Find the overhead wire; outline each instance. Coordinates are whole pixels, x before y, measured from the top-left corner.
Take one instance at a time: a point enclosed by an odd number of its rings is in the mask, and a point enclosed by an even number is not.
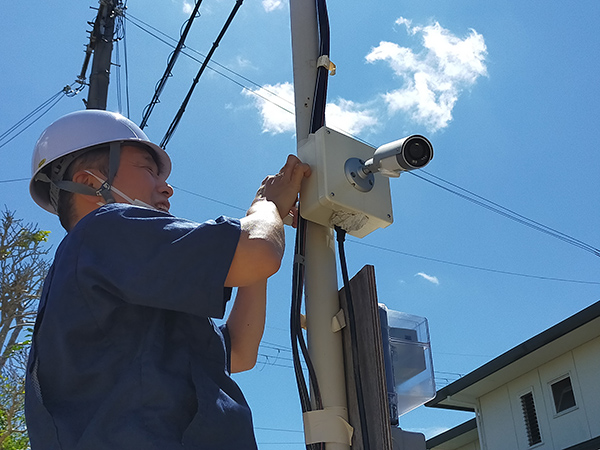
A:
[[[476,270],[484,271],[492,273],[522,277],[526,278],[550,281],[574,283],[577,284],[600,285],[600,282],[594,281],[577,280],[552,277],[541,276],[488,268],[472,265],[454,262],[410,253],[385,247],[367,243],[362,241],[352,239],[347,241],[352,243],[372,248],[397,254],[426,260],[438,263]]]
[[[421,259],[441,264],[450,265],[472,270],[476,270],[503,275],[519,277],[544,281],[589,285],[600,285],[600,281],[581,280],[537,275],[479,266],[431,257],[407,252],[383,246],[368,243],[363,240],[355,239],[346,239],[349,243],[363,246],[382,251],[413,258]],[[246,212],[245,208],[204,195],[195,192],[175,185],[171,185],[174,189],[202,199],[228,207],[239,211]],[[23,177],[14,179],[0,180],[0,184],[7,183],[30,181],[29,177]]]
[[[115,64],[117,68],[116,74],[117,96],[117,103],[119,112],[129,118],[130,116],[129,78],[128,68],[127,45],[126,28],[124,16],[126,8],[125,3],[121,2],[114,8],[116,14],[114,39],[116,43],[115,58]],[[125,80],[125,87],[124,91],[125,99],[125,109],[123,106],[123,91],[121,77],[121,71],[123,71]],[[123,47],[123,63],[121,63],[120,47]]]
[[[574,246],[578,247],[595,255],[600,257],[600,249],[584,242],[569,235],[530,219],[496,203],[459,186],[456,184],[443,179],[421,169],[418,173],[414,171],[408,172],[412,175],[460,197],[475,204],[535,230],[556,238]],[[287,100],[263,87],[259,84],[226,67],[215,61],[213,63],[259,88],[259,90],[255,90],[220,72],[210,67],[207,67],[234,83],[263,99],[277,106],[288,113],[293,114],[293,112],[263,95],[260,94],[260,89],[286,102]],[[445,186],[419,174],[423,173],[449,186]],[[150,25],[136,18],[139,21],[145,25],[166,36],[166,35]],[[166,44],[171,45],[166,41],[157,36],[149,33]],[[191,55],[187,54],[185,55],[200,62]],[[366,140],[359,139],[360,141],[370,145]],[[190,48],[188,50],[198,53],[202,56],[202,54]],[[135,25],[147,32],[149,32],[139,25]],[[317,117],[322,113],[317,113]]]
[[[175,131],[184,113],[199,80],[212,56],[216,50],[237,12],[242,5],[243,0],[237,0],[232,10],[210,50],[200,68],[189,89],[187,94],[173,120],[163,138],[160,144],[161,148],[165,148]]]
[[[208,69],[237,85],[243,89],[264,100],[271,103],[286,112],[293,115],[295,113],[283,105],[272,100],[260,92],[264,92],[279,99],[283,103],[289,105],[291,109],[294,107],[293,102],[286,99],[262,85],[227,67],[213,59],[210,62],[206,67]],[[168,46],[175,48],[175,45],[167,41],[178,42],[176,40],[151,25],[128,13],[126,19],[135,26],[146,33]],[[181,54],[201,64],[205,61],[206,55],[188,46],[181,50]],[[259,88],[255,89],[212,67],[211,64],[215,65],[235,76]],[[189,52],[197,54],[204,59],[199,59],[189,53]],[[155,33],[162,35],[163,39]],[[154,31],[154,33],[148,30],[148,28]]]
[[[569,235],[542,224],[488,199],[475,193],[450,182],[421,169],[420,172],[439,181],[439,182],[434,181],[414,171],[408,172],[412,175],[420,179],[484,208],[503,216],[516,222],[556,238],[595,255],[600,257],[600,249],[584,242]],[[445,186],[440,183],[445,183],[453,188]]]
[[[168,78],[172,76],[172,71],[179,56],[182,50],[185,46],[185,42],[194,21],[199,15],[199,10],[202,0],[197,0],[189,18],[184,22],[183,30],[180,34],[180,38],[174,50],[169,56],[165,70],[162,76],[155,86],[155,91],[149,104],[145,107],[142,120],[140,125],[140,129],[144,129],[155,106],[159,101],[160,96],[167,82]]]
[[[355,239],[347,239],[347,242],[363,246],[404,256],[426,260],[442,264],[450,265],[473,270],[477,270],[504,275],[547,281],[571,283],[577,284],[600,285],[600,281],[579,280],[529,274],[485,267],[452,261],[426,256],[420,255],[386,247],[368,243],[363,240]],[[176,189],[194,196],[241,211],[247,211],[244,208],[225,202],[175,186],[172,186]]]
[[[71,97],[77,95],[85,86],[81,85],[74,89],[74,85],[80,83],[76,82],[66,86],[43,102],[42,103],[0,135],[0,148],[5,146],[25,131],[39,120],[53,108],[63,97]]]
[[[417,174],[415,171],[408,172],[412,175],[454,194],[464,198],[464,199],[531,228],[544,233],[587,251],[597,256],[600,256],[600,249],[559,231],[528,218],[450,182],[421,169]],[[209,65],[208,68],[264,100],[273,104],[290,114],[294,114],[292,111],[273,101],[265,96],[260,94],[261,89],[287,103],[287,100],[270,91],[259,84],[215,61],[211,62],[226,70],[238,77],[258,87],[260,90],[255,90],[212,68]],[[441,185],[418,174],[422,172],[436,179],[453,187],[454,189]],[[129,19],[133,18],[148,27],[170,39],[170,37],[154,27],[128,14]],[[165,40],[143,28],[139,24],[135,24],[136,26],[168,45],[172,45]],[[187,56],[201,63],[201,61],[188,54],[182,52]],[[355,138],[368,145],[372,145],[366,141],[353,136]],[[203,55],[195,50],[189,48],[187,49],[202,56]],[[327,77],[322,77],[322,82],[326,81]],[[316,116],[322,115],[323,111],[320,111]],[[462,191],[462,194],[456,191],[455,189]]]

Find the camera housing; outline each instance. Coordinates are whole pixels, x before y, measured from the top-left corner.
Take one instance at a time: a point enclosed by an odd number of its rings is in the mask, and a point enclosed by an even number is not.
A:
[[[375,152],[372,158],[366,161],[364,165],[368,172],[374,173],[378,172],[385,176],[392,177],[399,177],[401,172],[423,168],[433,159],[433,147],[429,140],[423,136],[419,135],[412,135],[380,146]]]
[[[357,190],[357,182],[349,182],[348,175],[345,170],[345,162],[349,159],[356,159],[358,165],[356,171],[352,171],[356,178],[350,178],[359,181],[364,161],[373,156],[375,148],[325,126],[310,135],[298,148],[298,155],[301,160],[311,166],[312,171],[311,176],[303,181],[300,197],[300,213],[305,219],[327,227],[339,226],[355,237],[361,238],[377,229],[386,227],[393,222],[393,218],[389,178],[377,173],[368,175],[371,183],[367,181],[368,189]]]
[[[304,180],[300,194],[300,213],[305,219],[327,227],[339,226],[354,237],[362,238],[376,229],[388,227],[393,221],[389,177],[398,177],[401,172],[424,167],[433,158],[433,147],[427,139],[419,135],[414,135],[383,145],[376,149],[351,137],[323,126],[299,145],[298,154],[301,160],[311,166],[312,174],[308,179]]]

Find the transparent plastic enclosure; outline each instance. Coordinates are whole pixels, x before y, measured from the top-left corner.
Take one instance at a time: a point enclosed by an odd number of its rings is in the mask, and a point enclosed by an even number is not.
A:
[[[397,418],[420,406],[435,397],[436,392],[428,326],[426,318],[390,310],[385,305],[380,304],[379,309],[381,321],[389,405],[392,423],[397,423]]]

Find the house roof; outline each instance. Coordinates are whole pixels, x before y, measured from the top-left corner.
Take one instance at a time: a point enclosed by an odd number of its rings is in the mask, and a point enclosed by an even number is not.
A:
[[[477,419],[473,418],[426,441],[426,449],[447,450],[451,450],[459,448],[478,439],[476,420]]]
[[[474,411],[477,398],[519,376],[595,338],[600,336],[600,301],[599,301],[550,328],[522,343],[454,382],[439,390],[435,398],[425,404],[425,406],[470,411]]]

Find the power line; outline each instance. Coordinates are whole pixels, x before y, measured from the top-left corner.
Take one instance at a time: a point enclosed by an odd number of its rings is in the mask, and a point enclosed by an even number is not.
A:
[[[359,245],[404,256],[421,259],[438,263],[476,270],[499,274],[540,280],[590,285],[600,285],[600,282],[594,281],[578,280],[555,277],[548,277],[489,268],[435,258],[406,252],[377,245],[371,244],[355,239],[348,239],[348,242]],[[247,209],[225,202],[173,185],[173,188],[199,198],[229,207],[239,211],[245,212]],[[0,180],[0,183],[5,183],[29,181],[29,178],[17,178],[19,179]]]
[[[0,180],[0,183],[6,183],[17,182],[28,181],[31,179],[29,178],[18,178],[18,179]]]
[[[293,115],[293,111],[261,94],[262,91],[279,99],[284,103],[289,104],[293,109],[293,103],[256,82],[225,66],[216,61],[211,59],[210,63],[205,67],[208,69],[237,85],[243,89],[276,106],[286,112]],[[166,40],[177,42],[176,40],[154,27],[130,14],[125,17],[135,26],[166,45],[175,48],[175,46]],[[191,52],[196,54],[204,59],[199,59],[184,50],[180,53],[200,64],[203,64],[206,56],[200,52],[190,47],[184,47]],[[258,88],[257,90],[237,80],[214,68],[209,64],[213,64]],[[156,33],[162,35],[165,39],[161,38]],[[155,33],[149,31],[147,28],[152,29]]]
[[[460,263],[429,257],[414,254],[366,243],[353,239],[348,241],[350,242],[380,250],[402,255],[426,260],[443,264],[453,265],[455,266],[494,273],[541,280],[572,283],[594,285],[600,285],[600,282],[592,281],[576,280],[551,277],[540,276],[507,271],[482,267]]]
[[[600,256],[600,249],[597,248],[571,236],[554,229],[515,212],[512,210],[461,187],[434,175],[424,170],[419,171],[429,176],[452,187],[450,188],[412,171],[408,172],[412,175],[475,204],[533,229],[549,235],[581,249],[590,252],[596,256]]]
[[[236,3],[211,48],[192,83],[189,90],[172,122],[169,127],[162,140],[160,146],[164,149],[171,138],[179,123],[191,98],[193,92],[210,59],[216,50],[237,12],[242,4],[243,0],[236,0]]]
[[[73,90],[74,83],[66,86],[43,102],[28,114],[0,135],[0,148],[4,147],[34,124],[52,109],[60,100],[66,96],[72,97],[78,94],[85,86],[81,85],[77,88]]]
[[[199,16],[198,10],[203,0],[197,0],[194,8],[186,22],[182,33],[175,49],[171,54],[168,60],[167,65],[163,74],[156,86],[154,95],[150,102],[145,108],[140,126],[143,131],[155,105],[159,102],[159,98],[167,82],[168,78],[172,76],[172,71],[177,60],[184,46],[185,41],[188,35],[194,20]]]
[[[355,239],[348,239],[348,242],[369,247],[376,249],[410,257],[422,259],[443,264],[452,265],[459,267],[512,276],[549,281],[573,283],[577,284],[600,285],[600,282],[593,281],[577,280],[553,277],[540,276],[496,269],[489,268],[461,263],[430,257],[409,253],[389,248],[366,243]],[[212,198],[173,186],[174,188],[195,196],[217,203],[222,204],[241,211],[246,211],[245,209],[234,205],[217,200]]]

